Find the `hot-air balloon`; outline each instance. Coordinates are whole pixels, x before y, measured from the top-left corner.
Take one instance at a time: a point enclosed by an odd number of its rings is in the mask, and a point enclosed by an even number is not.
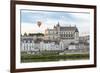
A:
[[[37,21],[38,28],[39,27],[40,27],[42,23],[41,21]]]

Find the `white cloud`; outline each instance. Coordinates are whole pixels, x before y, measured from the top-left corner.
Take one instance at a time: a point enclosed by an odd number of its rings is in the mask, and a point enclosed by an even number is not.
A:
[[[25,32],[28,33],[38,33],[36,32],[40,33],[44,33],[44,32],[47,27],[46,25],[42,23],[40,27],[36,24],[26,23],[22,23],[21,26],[21,33],[24,34]]]

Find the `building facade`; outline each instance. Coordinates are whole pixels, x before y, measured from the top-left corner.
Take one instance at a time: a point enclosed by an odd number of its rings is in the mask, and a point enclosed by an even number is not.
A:
[[[69,44],[73,42],[74,43],[79,43],[79,32],[76,26],[66,26],[68,27],[64,26],[60,26],[59,22],[56,26],[55,25],[53,29],[46,29],[45,32],[45,37],[44,35],[45,39],[50,40],[58,40],[58,41],[62,40],[64,43],[64,48],[66,48],[67,49]]]
[[[79,45],[78,47],[79,43],[79,32],[76,26],[66,26],[68,27],[64,26],[60,26],[59,22],[53,29],[46,29],[45,32],[44,37],[43,35],[41,36],[36,37],[35,35],[27,36],[21,36],[21,51],[24,52],[32,52],[47,51],[62,51],[70,49],[79,49]],[[73,43],[75,44],[72,44]]]

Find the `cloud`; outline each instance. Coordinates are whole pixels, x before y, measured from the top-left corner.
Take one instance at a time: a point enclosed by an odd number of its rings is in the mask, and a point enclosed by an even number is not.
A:
[[[90,26],[90,14],[88,13],[79,13],[69,12],[65,12],[57,11],[59,12],[53,11],[42,11],[28,10],[22,10],[21,13],[21,21],[22,29],[22,33],[26,32],[30,33],[28,32],[35,32],[33,33],[40,32],[45,32],[43,31],[47,28],[53,28],[53,26],[57,24],[59,21],[60,25],[65,26],[70,26],[68,25],[75,26],[75,24],[78,28],[81,36],[82,35],[85,33],[89,34]],[[38,27],[37,25],[37,21],[41,21],[42,23],[41,27]]]

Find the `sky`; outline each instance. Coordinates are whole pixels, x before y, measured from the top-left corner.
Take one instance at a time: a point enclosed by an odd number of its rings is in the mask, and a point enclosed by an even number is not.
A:
[[[54,26],[55,25],[59,22],[60,25],[63,26],[76,26],[78,28],[79,32],[79,34],[80,36],[85,35],[89,35],[90,31],[90,13],[82,12],[79,13],[75,12],[58,11],[43,11],[37,10],[39,11],[35,10],[22,10],[20,11],[21,15],[20,17],[21,19],[21,34],[24,34],[25,32],[28,33],[44,33],[45,29],[50,28],[51,30]],[[37,24],[38,21],[41,21],[41,25],[40,28]]]

